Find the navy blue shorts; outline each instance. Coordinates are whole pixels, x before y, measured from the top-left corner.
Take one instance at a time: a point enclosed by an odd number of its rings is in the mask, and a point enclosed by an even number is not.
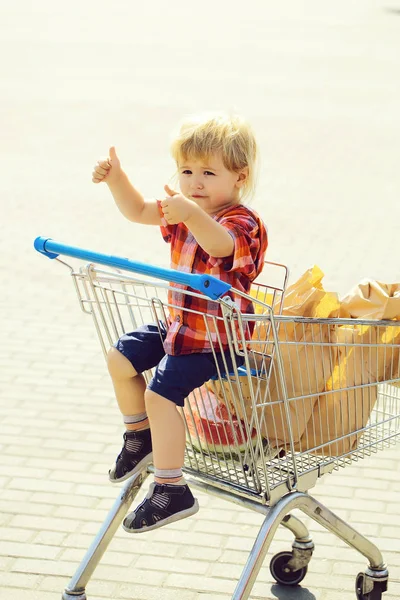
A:
[[[160,322],[161,336],[157,324],[143,325],[133,332],[125,334],[115,343],[115,348],[127,358],[138,373],[157,367],[154,376],[147,387],[156,393],[170,400],[179,406],[184,406],[185,398],[195,389],[202,385],[217,373],[217,367],[212,353],[197,353],[173,356],[165,354],[163,342],[166,336],[166,329]],[[217,360],[221,373],[225,372],[223,354],[216,353]],[[229,372],[233,370],[231,355],[229,350],[224,353]],[[236,356],[236,366],[241,366],[244,361],[243,357]]]

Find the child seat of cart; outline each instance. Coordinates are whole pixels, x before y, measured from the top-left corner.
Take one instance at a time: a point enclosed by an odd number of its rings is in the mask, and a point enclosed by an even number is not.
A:
[[[239,377],[247,377],[250,372],[250,375],[255,377],[259,376],[263,372],[253,368],[250,368],[250,371],[247,370],[246,366],[243,365],[237,368],[237,373]],[[225,373],[221,373],[221,378],[226,379],[229,377],[234,377],[236,373],[232,372]],[[217,374],[213,376],[210,378],[213,380],[218,380],[219,376]]]

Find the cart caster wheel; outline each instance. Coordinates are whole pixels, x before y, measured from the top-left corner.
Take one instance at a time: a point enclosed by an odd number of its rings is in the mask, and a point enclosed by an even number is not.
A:
[[[369,592],[365,593],[363,592],[364,588],[364,582],[366,578],[365,573],[359,573],[356,579],[356,583],[355,587],[356,591],[356,596],[357,600],[382,600],[382,595],[387,589],[387,580],[381,581],[370,581],[373,587]]]
[[[78,594],[74,594],[67,591],[64,591],[64,592],[62,596],[62,600],[87,600],[87,596],[86,596],[85,592],[79,593],[78,591]]]
[[[270,571],[272,576],[276,581],[278,583],[282,585],[287,585],[294,586],[299,584],[304,578],[307,572],[307,566],[303,567],[297,571],[293,571],[287,566],[289,561],[293,556],[292,552],[284,551],[275,555],[270,562]]]

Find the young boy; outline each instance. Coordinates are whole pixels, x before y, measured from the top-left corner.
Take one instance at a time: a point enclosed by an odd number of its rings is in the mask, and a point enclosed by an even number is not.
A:
[[[92,179],[94,183],[106,182],[121,213],[132,222],[159,226],[165,241],[171,244],[171,268],[194,273],[206,273],[230,283],[233,287],[248,294],[252,282],[262,270],[267,246],[267,234],[264,224],[255,212],[242,204],[242,199],[253,191],[257,150],[255,138],[248,124],[238,116],[216,114],[203,116],[184,122],[171,148],[178,170],[180,193],[165,186],[166,197],[163,201],[147,200],[135,189],[122,169],[114,147],[110,148],[109,158],[96,163]],[[185,446],[185,427],[176,406],[183,406],[187,395],[218,372],[212,351],[214,346],[219,366],[224,372],[224,355],[229,370],[232,364],[224,328],[212,333],[210,339],[205,329],[203,319],[186,308],[208,314],[209,309],[219,310],[217,303],[191,297],[178,291],[184,286],[174,285],[174,291],[169,295],[170,313],[166,330],[162,330],[162,339],[157,325],[142,326],[138,330],[122,336],[108,354],[108,367],[126,428],[123,448],[109,474],[111,482],[123,481],[154,462],[155,478],[144,501],[124,520],[124,529],[133,533],[148,531],[189,516],[198,511],[198,504],[182,476]],[[243,313],[253,313],[253,305],[237,295],[234,299]],[[155,373],[147,388],[142,372],[154,367]]]

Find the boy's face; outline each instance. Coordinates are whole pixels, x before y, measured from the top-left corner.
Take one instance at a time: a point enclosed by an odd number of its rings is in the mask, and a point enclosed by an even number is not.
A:
[[[239,191],[243,184],[246,178],[246,174],[245,170],[240,173],[229,171],[224,165],[220,154],[213,154],[207,159],[203,159],[196,160],[190,159],[184,160],[178,165],[179,173],[179,181],[182,194],[195,202],[204,210],[211,215],[215,214],[224,208],[240,202]]]

